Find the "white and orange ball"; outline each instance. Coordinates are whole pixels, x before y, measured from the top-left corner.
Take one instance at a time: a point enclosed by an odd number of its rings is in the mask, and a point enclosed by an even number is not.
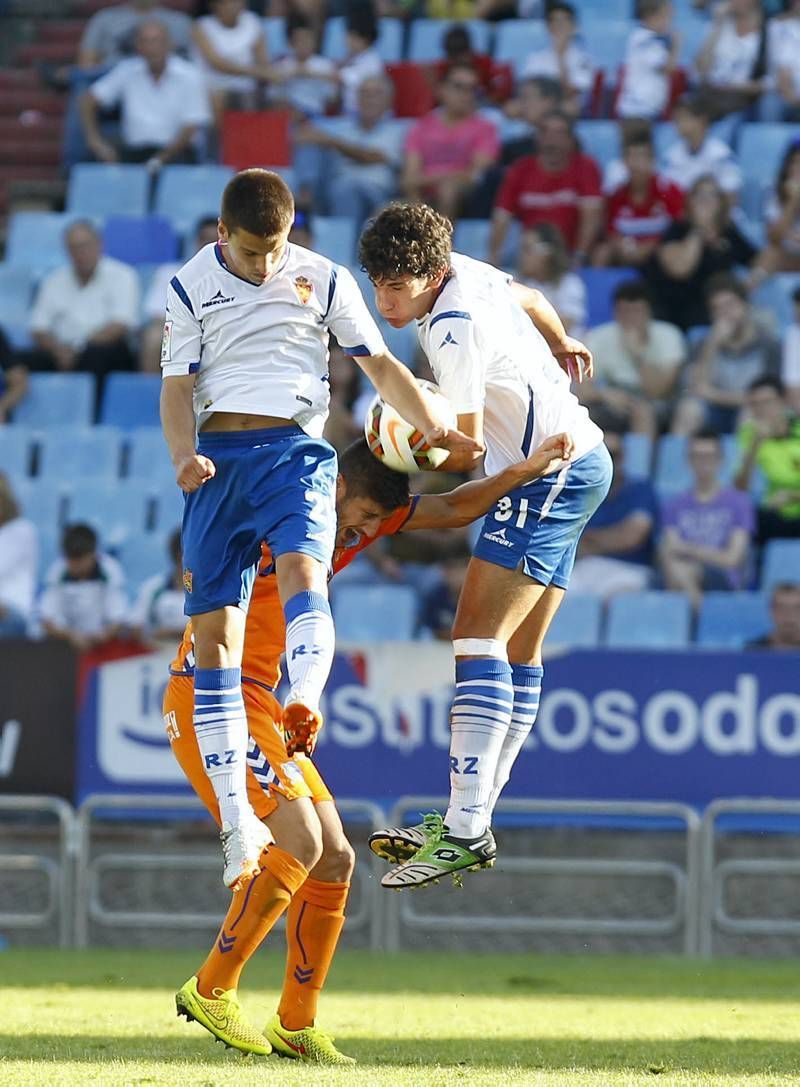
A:
[[[449,450],[427,446],[423,434],[376,394],[368,406],[365,421],[365,436],[371,452],[389,468],[400,472],[413,473],[438,467],[449,457]],[[456,414],[450,402],[433,383],[417,378],[417,383],[436,417],[448,428],[456,427]]]

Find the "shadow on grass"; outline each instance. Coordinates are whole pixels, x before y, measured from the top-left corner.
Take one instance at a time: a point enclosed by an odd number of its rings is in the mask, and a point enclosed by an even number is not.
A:
[[[480,1041],[442,1037],[438,1039],[369,1039],[338,1034],[337,1043],[363,1066],[456,1066],[466,1068],[501,1068],[617,1070],[648,1071],[655,1074],[667,1071],[708,1071],[737,1076],[796,1071],[800,1066],[800,1045],[769,1039],[741,1037],[736,1040],[702,1037],[675,1040],[653,1039],[610,1039],[513,1037]],[[6,1060],[24,1060],[43,1064],[66,1061],[97,1065],[105,1060],[152,1061],[167,1063],[219,1063],[240,1059],[236,1053],[228,1052],[198,1031],[191,1036],[134,1036],[43,1034],[25,1038],[0,1032],[0,1052]]]

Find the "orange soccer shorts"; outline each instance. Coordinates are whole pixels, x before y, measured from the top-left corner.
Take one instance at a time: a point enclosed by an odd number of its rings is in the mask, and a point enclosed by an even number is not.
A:
[[[247,782],[248,796],[257,815],[262,819],[268,817],[277,807],[276,793],[290,800],[309,796],[314,803],[333,798],[311,760],[301,754],[290,757],[287,752],[281,723],[281,709],[273,694],[262,686],[245,680],[242,686],[250,736],[257,746],[259,752],[254,752],[252,746],[248,754]],[[203,767],[193,725],[193,677],[172,675],[166,687],[163,704],[164,722],[173,752],[195,792],[219,825],[218,805],[210,782]]]

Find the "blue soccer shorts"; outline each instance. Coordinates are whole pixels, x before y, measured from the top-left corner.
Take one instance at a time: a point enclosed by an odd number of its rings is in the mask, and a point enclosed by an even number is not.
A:
[[[230,605],[246,608],[260,557],[261,543],[266,540],[274,559],[292,551],[312,556],[330,568],[336,533],[335,488],[338,468],[335,450],[324,440],[311,438],[294,424],[287,426],[235,432],[200,432],[197,451],[214,462],[217,474],[185,499],[182,533],[185,614],[198,615]]]
[[[580,537],[587,523],[608,492],[612,477],[612,462],[605,445],[601,444],[575,462],[550,475],[542,477],[512,491],[498,501],[494,509],[486,514],[474,552],[476,558],[510,569],[518,569],[537,582],[566,589],[574,563]]]

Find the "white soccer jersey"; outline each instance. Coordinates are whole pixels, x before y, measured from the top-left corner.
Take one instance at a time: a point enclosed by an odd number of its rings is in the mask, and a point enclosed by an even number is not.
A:
[[[195,374],[194,406],[198,429],[213,412],[230,412],[292,419],[311,437],[321,437],[327,416],[330,396],[328,377],[328,330],[335,335],[345,353],[354,356],[379,355],[387,349],[351,273],[318,254],[289,243],[277,272],[264,285],[253,284],[230,271],[224,263],[224,249],[217,245],[204,246],[172,279],[167,294],[166,324],[162,344],[162,372],[164,376]]]
[[[557,363],[543,339],[509,289],[511,277],[486,264],[454,252],[451,263],[452,271],[429,314],[418,322],[418,336],[439,386],[459,415],[484,410],[485,471],[490,475],[522,460],[546,438],[562,431],[570,434],[575,442],[575,460],[595,447],[602,441],[602,433],[570,390],[568,378]]]

